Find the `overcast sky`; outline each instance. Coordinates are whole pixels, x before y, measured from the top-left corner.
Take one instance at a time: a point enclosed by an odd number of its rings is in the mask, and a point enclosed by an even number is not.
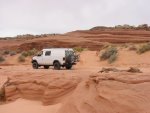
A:
[[[127,24],[136,25],[145,23],[150,24],[150,0],[0,0],[0,37],[5,36],[14,36],[20,34],[33,34],[56,33],[62,33],[74,30],[85,29],[90,29],[91,27],[98,26],[112,26],[120,24]]]

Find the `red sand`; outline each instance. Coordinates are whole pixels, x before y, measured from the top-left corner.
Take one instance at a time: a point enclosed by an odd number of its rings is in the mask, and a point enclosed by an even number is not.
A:
[[[18,100],[12,103],[7,104],[3,105],[0,105],[0,112],[3,113],[56,113],[61,106],[61,104],[59,104],[48,106],[44,106],[38,101],[33,101],[22,99],[18,99]]]

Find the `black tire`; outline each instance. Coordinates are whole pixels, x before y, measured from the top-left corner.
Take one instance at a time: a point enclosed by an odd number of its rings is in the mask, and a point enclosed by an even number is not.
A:
[[[68,68],[68,70],[72,68],[72,65],[66,65],[67,66],[65,66],[67,70]]]
[[[54,62],[54,69],[56,70],[60,70],[61,65],[60,64],[58,61],[56,62]]]
[[[38,69],[39,66],[37,62],[33,62],[32,65],[33,69]]]
[[[49,66],[48,65],[44,65],[44,69],[49,69]]]

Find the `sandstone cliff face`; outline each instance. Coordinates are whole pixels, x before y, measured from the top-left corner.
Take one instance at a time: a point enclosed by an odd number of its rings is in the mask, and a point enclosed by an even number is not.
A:
[[[9,101],[15,100],[18,98],[24,98],[34,100],[40,100],[45,105],[54,104],[61,101],[67,97],[76,87],[80,81],[80,79],[76,77],[68,76],[32,76],[31,78],[26,76],[15,76],[10,78],[9,79],[9,80],[6,86],[5,85],[5,90],[6,100]],[[29,74],[28,76],[30,76]]]
[[[142,29],[131,29],[109,28],[103,27],[105,28],[97,27],[90,30],[79,30],[63,34],[51,35],[36,36],[28,35],[21,36],[21,38],[16,37],[9,39],[0,39],[0,50],[5,50],[24,51],[30,50],[34,48],[40,50],[44,48],[55,47],[65,47],[69,48],[78,47],[87,48],[90,50],[98,50],[104,46],[106,42],[113,43],[140,43],[149,42],[150,38],[150,30]]]
[[[37,100],[41,101],[45,105],[53,105],[57,103],[61,103],[62,105],[58,112],[59,113],[150,113],[149,105],[150,107],[150,80],[149,73],[140,73],[118,72],[111,72],[107,73],[103,73],[99,73],[91,75],[88,79],[85,79],[81,81],[78,77],[74,76],[45,76],[47,75],[41,76],[14,76],[9,79],[5,87],[6,99],[8,101],[15,100],[18,98],[24,98],[32,100]]]
[[[61,108],[58,113],[149,113],[150,111],[149,107],[150,105],[150,80],[149,75],[143,74],[120,73],[119,73],[112,73],[108,74],[98,74],[90,77],[89,80],[81,82],[76,89],[73,94],[68,100]]]

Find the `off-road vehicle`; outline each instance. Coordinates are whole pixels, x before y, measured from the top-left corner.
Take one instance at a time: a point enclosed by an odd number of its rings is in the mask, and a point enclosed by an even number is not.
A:
[[[62,67],[66,67],[66,69],[71,69],[73,65],[77,64],[76,63],[75,60],[76,62],[75,58],[75,54],[73,50],[74,49],[68,48],[46,48],[48,49],[44,49],[37,54],[37,55],[32,58],[32,65],[34,69],[38,69],[38,67],[43,66],[44,66],[45,69],[48,69],[50,65],[51,66],[54,66],[54,69],[58,70]]]

